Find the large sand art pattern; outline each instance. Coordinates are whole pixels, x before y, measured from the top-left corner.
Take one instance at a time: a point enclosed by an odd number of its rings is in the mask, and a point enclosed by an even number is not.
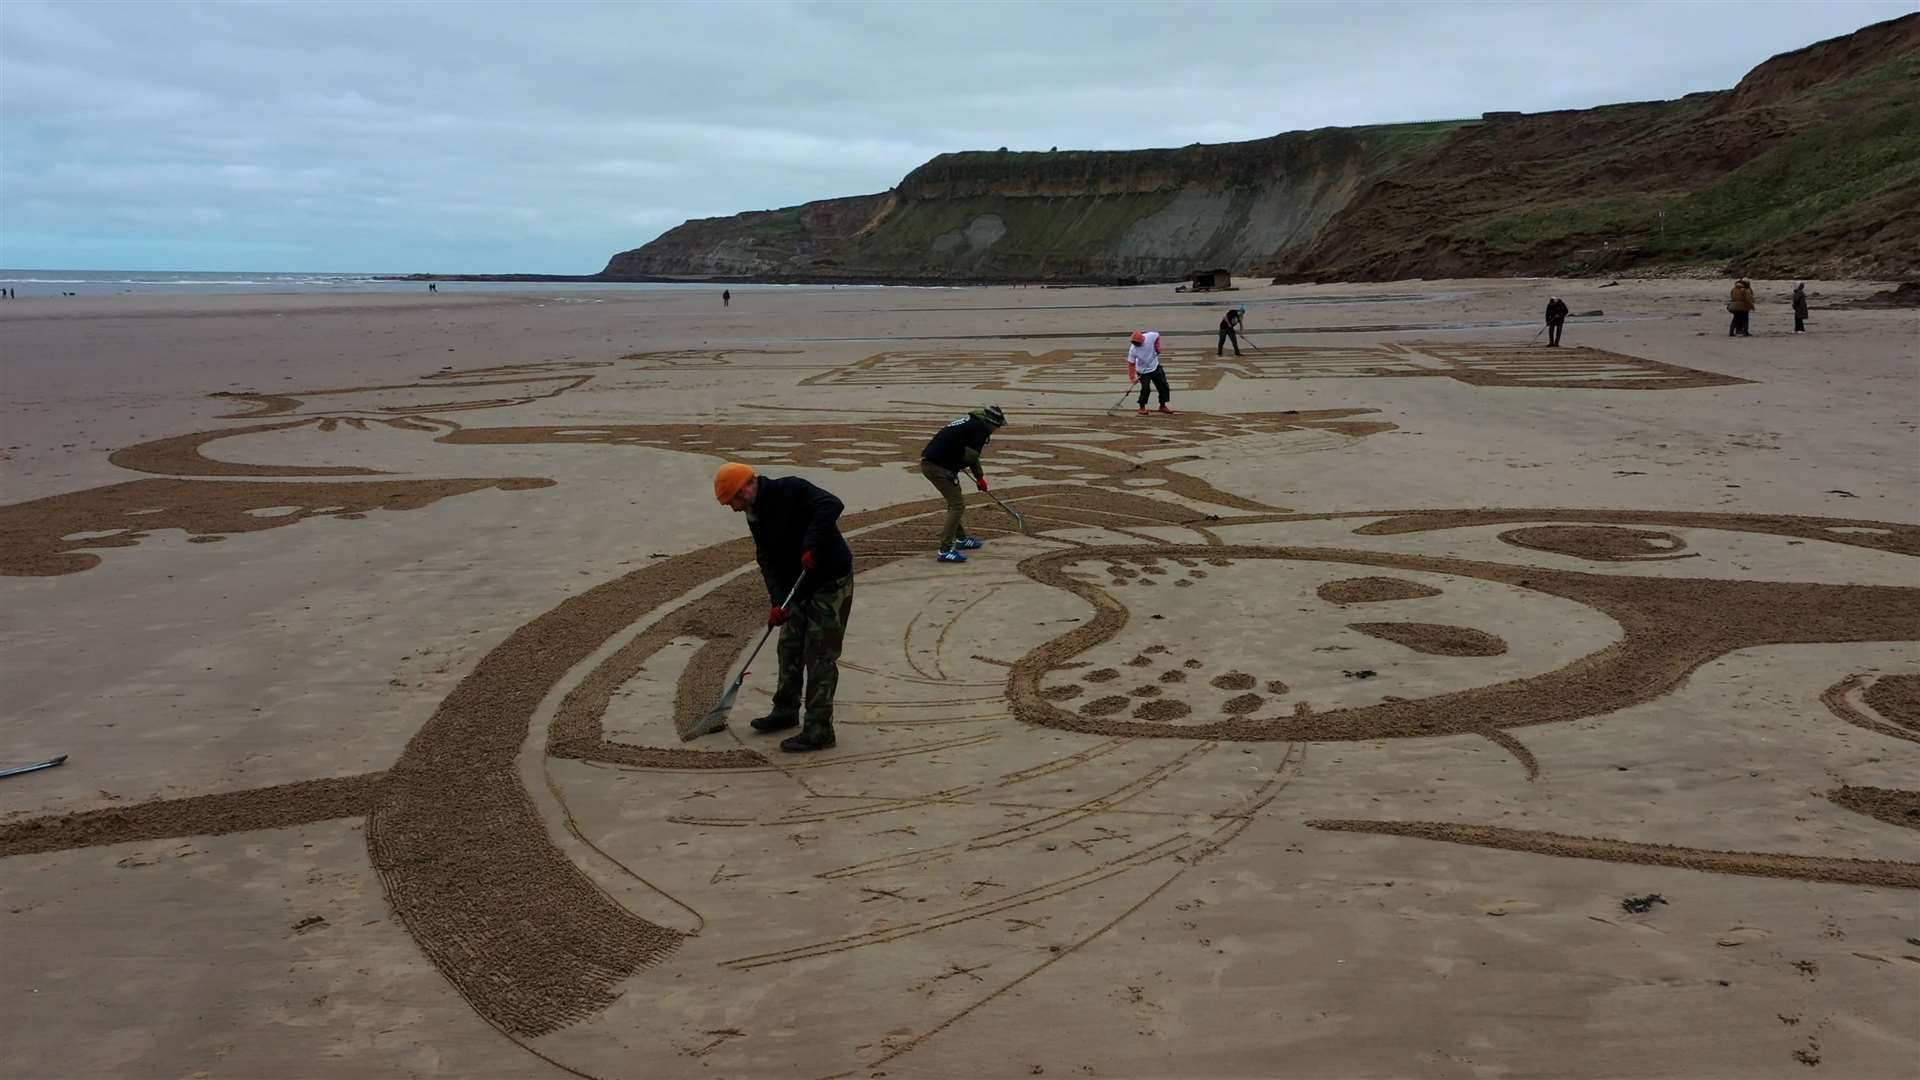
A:
[[[946,820],[959,838],[922,841],[907,826],[856,860],[822,861],[812,883],[854,905],[900,898],[892,874],[977,865],[981,878],[881,926],[698,961],[741,973],[971,932],[996,919],[1012,932],[1049,902],[1123,884],[1094,927],[1006,978],[961,977],[979,988],[937,1021],[861,1054],[868,1069],[896,1060],[1111,930],[1266,816],[1284,814],[1324,830],[1401,836],[1541,855],[1844,884],[1920,889],[1920,863],[1781,852],[1742,852],[1456,822],[1323,819],[1284,800],[1317,743],[1475,736],[1493,741],[1533,778],[1550,767],[1521,741],[1528,727],[1596,720],[1666,695],[1715,658],[1766,645],[1920,641],[1920,588],[1894,583],[1844,585],[1733,578],[1711,556],[1714,536],[1787,537],[1903,562],[1920,556],[1920,527],[1868,520],[1669,511],[1502,508],[1287,512],[1180,472],[1181,452],[1303,432],[1359,439],[1392,427],[1359,410],[1182,415],[1149,430],[1094,414],[1039,408],[995,442],[996,490],[1034,526],[1028,539],[986,509],[970,519],[1000,559],[985,594],[953,596],[942,579],[911,577],[939,523],[937,498],[849,512],[843,520],[866,589],[902,590],[905,621],[847,655],[860,696],[848,695],[841,750],[797,762],[776,760],[729,736],[682,744],[677,735],[711,703],[753,639],[764,600],[746,540],[686,552],[590,588],[520,627],[477,663],[385,771],[0,824],[0,857],[364,816],[370,865],[411,937],[480,1016],[516,1038],[548,1035],[604,1012],[652,968],[681,964],[702,932],[635,914],[558,847],[515,762],[531,744],[549,761],[634,773],[764,774],[795,785],[802,801],[778,815],[676,812],[661,829],[785,830],[818,823]],[[246,465],[203,454],[219,438],[373,423],[457,447],[529,444],[634,447],[837,471],[910,467],[930,427],[927,418],[745,425],[463,426],[429,413],[501,408],[582,385],[591,375],[544,375],[542,365],[516,365],[404,384],[248,397],[258,416],[300,417],[156,441],[117,452],[116,464],[164,476],[0,508],[0,573],[58,576],[97,564],[89,548],[128,547],[156,528],[182,529],[201,539],[380,509],[415,510],[480,489],[533,490],[552,479],[403,479],[363,467]],[[1373,670],[1328,653],[1352,687],[1320,698],[1327,673],[1289,662],[1223,663],[1196,646],[1212,628],[1156,609],[1161,593],[1185,596],[1220,618],[1233,606],[1226,582],[1287,569],[1313,577],[1300,597],[1374,655],[1448,674],[1459,687],[1412,698],[1366,689]],[[1424,346],[1252,356],[1198,377],[1443,376],[1478,385],[1669,389],[1739,381],[1592,350],[1560,358]],[[1544,661],[1495,624],[1470,624],[1444,605],[1471,590],[1569,605],[1619,634],[1603,648]],[[1879,736],[1915,741],[1917,676],[1843,671],[1823,699],[1837,717]],[[1176,816],[1145,808],[1239,744],[1280,744],[1279,765]],[[962,365],[973,387],[1076,383],[1085,358],[1062,353]],[[990,882],[996,853],[1031,843],[1062,845],[1076,862],[1042,881]],[[1836,810],[1912,829],[1913,794],[1863,785],[1835,789]],[[1028,788],[1094,762],[1129,762],[1122,781],[1063,800]],[[1058,733],[1071,751],[1018,769],[984,765],[974,752]],[[639,723],[610,723],[625,685],[659,670],[674,692]],[[1472,558],[1394,549],[1396,539],[1450,530],[1486,538]],[[927,359],[889,353],[808,382],[892,378]],[[992,621],[997,599],[1039,598],[1059,626],[1003,627]],[[299,414],[307,397],[352,395],[372,417]],[[919,788],[863,795],[861,779],[889,769]],[[719,367],[726,354],[688,353],[647,362]],[[395,395],[475,391],[426,409]],[[571,834],[618,865],[569,814]],[[548,772],[553,797],[567,807],[567,786]],[[667,897],[696,915],[701,898]]]
[[[1333,378],[1448,378],[1474,386],[1638,390],[1668,390],[1736,385],[1746,380],[1590,347],[1571,347],[1552,351],[1508,344],[1410,344],[1362,346],[1267,346],[1233,357],[1217,357],[1198,351],[1169,350],[1166,357],[1177,386],[1193,390],[1213,390],[1227,377],[1250,380]],[[931,386],[984,391],[1046,389],[1055,392],[1107,393],[1120,366],[1113,350],[1063,349],[1037,354],[1015,350],[970,353],[963,364],[938,364],[952,355],[932,349],[885,352],[802,381],[805,386]]]

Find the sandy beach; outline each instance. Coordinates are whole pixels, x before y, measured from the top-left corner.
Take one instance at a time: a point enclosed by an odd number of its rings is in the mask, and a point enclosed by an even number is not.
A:
[[[1920,963],[1920,313],[1828,307],[1882,286],[1813,281],[1810,333],[1791,333],[1787,282],[1759,281],[1753,338],[1728,338],[1724,281],[1639,279],[1262,286],[1204,297],[1164,288],[736,289],[730,308],[709,292],[50,298],[0,304],[0,769],[66,755],[62,766],[0,780],[3,1077],[1692,1077],[1913,1076]],[[728,459],[836,492],[859,570],[830,752],[785,756],[744,724],[766,708],[775,666],[762,656],[724,733],[682,742],[757,639],[767,604],[742,519],[714,502],[709,478]],[[938,426],[987,402],[1009,416],[985,454],[993,489],[1029,527],[970,492],[967,524],[987,545],[962,567],[933,561],[941,505],[916,463]],[[1165,332],[1173,415],[1117,410],[1131,330]],[[1247,304],[1247,346],[1216,358],[1214,326],[1226,302]],[[1553,294],[1576,313],[1558,350],[1535,334]]]

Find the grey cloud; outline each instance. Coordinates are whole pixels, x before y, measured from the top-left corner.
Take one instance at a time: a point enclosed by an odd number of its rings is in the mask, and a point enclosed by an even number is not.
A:
[[[574,4],[81,4],[15,0],[0,7],[0,264],[187,268],[592,271],[614,250],[636,245],[684,219],[882,190],[935,152],[963,149],[1127,148],[1255,138],[1297,128],[1471,116],[1488,109],[1579,107],[1725,87],[1764,57],[1912,10],[1911,3],[1837,2],[1745,8],[1720,4]]]

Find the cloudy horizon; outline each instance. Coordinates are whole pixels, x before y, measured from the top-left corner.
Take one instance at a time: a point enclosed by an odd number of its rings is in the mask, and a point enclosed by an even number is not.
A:
[[[1729,88],[1766,58],[1917,10],[1915,3],[1838,0],[1823,5],[1435,3],[1317,4],[532,4],[55,3],[16,0],[0,6],[0,267],[49,269],[590,274],[683,221],[884,190],[937,153],[964,150],[1126,149],[1259,139],[1287,130],[1476,117],[1485,111],[1581,108]]]

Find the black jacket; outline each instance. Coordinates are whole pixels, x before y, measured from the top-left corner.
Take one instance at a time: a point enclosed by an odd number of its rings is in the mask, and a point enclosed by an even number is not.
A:
[[[1565,320],[1569,312],[1568,306],[1558,299],[1550,300],[1546,307],[1545,314],[1546,322],[1551,323]]]
[[[756,544],[756,558],[773,604],[780,604],[801,573],[800,557],[803,550],[813,551],[817,567],[802,585],[796,600],[812,594],[818,587],[838,580],[853,571],[853,554],[836,526],[844,504],[835,496],[800,477],[760,478],[757,496],[748,513],[748,526]]]
[[[922,452],[922,459],[957,473],[963,469],[977,467],[980,453],[994,431],[994,426],[972,414],[946,425],[936,432]]]

